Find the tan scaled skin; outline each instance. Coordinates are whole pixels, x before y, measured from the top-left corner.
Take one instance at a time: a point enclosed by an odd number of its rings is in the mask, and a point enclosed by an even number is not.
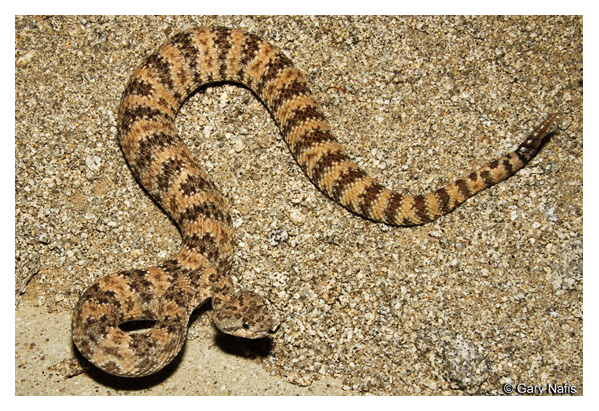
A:
[[[301,74],[283,54],[267,42],[243,31],[217,27],[192,29],[175,35],[135,71],[123,93],[118,118],[119,137],[123,153],[138,181],[179,226],[184,245],[177,255],[155,267],[118,273],[99,279],[82,295],[75,310],[72,326],[74,344],[88,360],[103,371],[123,377],[142,377],[159,371],[177,355],[185,341],[189,317],[193,309],[211,298],[214,324],[224,332],[244,338],[263,338],[273,329],[273,320],[265,300],[250,291],[235,291],[228,274],[233,256],[231,214],[224,198],[178,137],[174,124],[178,110],[189,94],[204,84],[222,81],[238,82],[251,88],[265,104],[274,117],[296,161],[317,187],[346,208],[368,219],[394,225],[421,225],[447,213],[480,190],[504,180],[523,166],[533,157],[556,116],[552,114],[534,130],[515,151],[485,165],[466,177],[428,194],[411,196],[390,191],[371,178],[350,159],[336,140]],[[118,325],[135,320],[153,320],[153,327],[133,332],[123,331]]]

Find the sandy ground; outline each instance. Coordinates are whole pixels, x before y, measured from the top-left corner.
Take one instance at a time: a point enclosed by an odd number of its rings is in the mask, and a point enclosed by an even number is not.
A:
[[[582,312],[582,18],[573,17],[411,17],[35,17],[15,18],[16,151],[15,394],[20,395],[324,395],[355,394],[429,395],[504,394],[505,384],[533,386],[575,387],[576,394],[583,393]],[[271,116],[249,90],[231,85],[203,88],[183,106],[177,122],[181,135],[232,205],[236,230],[235,282],[269,298],[282,322],[272,339],[256,343],[230,339],[213,331],[206,306],[195,313],[185,349],[165,371],[146,379],[128,380],[107,376],[87,363],[71,344],[69,319],[78,297],[95,279],[121,269],[149,267],[176,252],[181,242],[176,228],[135,182],[118,148],[115,123],[118,99],[134,67],[167,37],[187,27],[211,24],[241,27],[271,40],[305,73],[337,136],[360,165],[393,189],[415,193],[435,189],[514,148],[528,131],[551,111],[560,113],[555,132],[532,163],[507,181],[480,194],[440,220],[420,227],[396,228],[372,223],[349,213],[315,189],[290,156]]]

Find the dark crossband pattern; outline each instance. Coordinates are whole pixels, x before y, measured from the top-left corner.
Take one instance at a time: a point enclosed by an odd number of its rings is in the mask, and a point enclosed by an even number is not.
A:
[[[100,279],[83,294],[76,308],[73,323],[73,339],[82,354],[102,370],[119,376],[134,377],[149,375],[163,368],[177,355],[185,340],[189,315],[194,308],[211,298],[214,324],[226,333],[247,338],[263,338],[272,329],[273,321],[264,299],[250,291],[234,291],[228,272],[233,256],[231,215],[224,198],[176,134],[174,120],[181,105],[192,92],[204,84],[223,81],[242,83],[254,91],[265,104],[276,120],[294,158],[317,187],[346,208],[366,218],[394,225],[412,225],[425,223],[449,212],[472,195],[505,179],[522,167],[532,158],[555,118],[552,114],[530,134],[516,151],[489,163],[464,178],[428,194],[413,196],[392,192],[371,178],[353,162],[336,140],[301,74],[283,54],[270,44],[251,34],[226,28],[198,28],[179,33],[148,57],[133,74],[123,93],[118,115],[118,130],[122,150],[135,176],[148,192],[179,226],[184,245],[177,255],[156,267],[119,273]],[[126,322],[151,320],[154,326],[128,333],[120,327]]]

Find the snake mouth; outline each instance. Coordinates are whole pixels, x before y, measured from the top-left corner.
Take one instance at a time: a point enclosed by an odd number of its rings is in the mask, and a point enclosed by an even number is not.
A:
[[[133,320],[124,322],[118,325],[118,328],[125,332],[129,333],[142,332],[149,329],[154,328],[158,321],[151,319],[142,319],[140,320]]]

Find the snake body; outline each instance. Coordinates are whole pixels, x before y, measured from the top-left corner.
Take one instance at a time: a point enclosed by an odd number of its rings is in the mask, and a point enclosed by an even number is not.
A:
[[[272,114],[297,162],[309,178],[319,189],[352,212],[372,220],[398,226],[423,224],[447,213],[479,191],[505,179],[522,167],[533,157],[555,118],[552,114],[531,132],[517,149],[446,186],[428,194],[412,196],[393,192],[372,179],[351,160],[336,139],[302,76],[289,59],[269,43],[254,35],[238,30],[218,27],[190,29],[175,35],[150,56],[134,72],[123,93],[118,113],[118,134],[123,153],[134,175],[151,196],[177,224],[182,236],[182,247],[178,254],[155,267],[122,272],[99,279],[81,297],[75,309],[72,325],[73,340],[80,352],[93,364],[107,373],[127,377],[142,377],[159,371],[175,357],[185,342],[191,311],[211,298],[213,323],[223,332],[245,338],[266,337],[274,326],[266,301],[255,293],[245,290],[235,291],[228,273],[232,262],[232,220],[229,208],[223,196],[178,137],[174,122],[180,106],[192,92],[202,85],[224,81],[240,83],[253,90]],[[124,323],[151,319],[153,327],[128,332],[121,327]]]

